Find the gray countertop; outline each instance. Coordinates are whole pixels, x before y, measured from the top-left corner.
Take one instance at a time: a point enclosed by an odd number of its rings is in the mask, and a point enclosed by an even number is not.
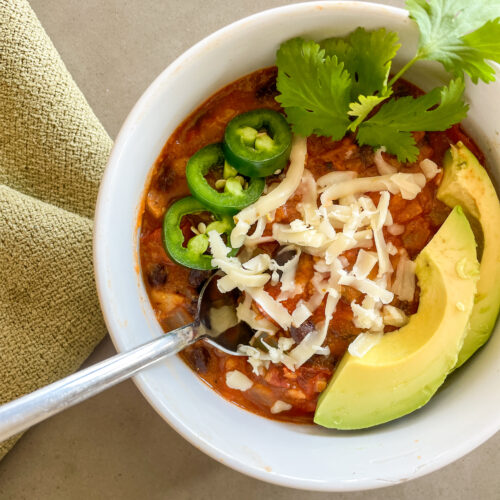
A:
[[[77,499],[102,498],[241,499],[271,498],[276,499],[416,499],[500,499],[500,433],[469,455],[437,472],[411,482],[374,491],[344,494],[307,493],[263,483],[231,470],[198,451],[172,430],[153,410],[132,383],[128,381],[39,425],[27,433],[0,465],[0,497],[8,499]],[[290,3],[282,0],[225,1],[213,0],[30,0],[34,9],[80,88],[112,137],[116,135],[131,107],[153,79],[174,59],[193,44],[220,27],[245,16],[272,7]],[[88,360],[92,364],[116,352],[107,337]],[[395,0],[384,3],[401,6],[404,2]]]

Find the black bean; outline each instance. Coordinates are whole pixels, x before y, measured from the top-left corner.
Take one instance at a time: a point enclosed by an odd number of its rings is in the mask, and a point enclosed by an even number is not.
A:
[[[206,373],[208,369],[208,365],[210,360],[210,355],[206,348],[201,346],[194,347],[190,357],[191,357],[192,365],[195,370],[200,373]]]
[[[176,180],[177,176],[173,169],[168,165],[164,165],[162,172],[157,179],[157,185],[160,190],[166,191],[169,187],[173,185]]]
[[[314,330],[315,326],[310,320],[306,320],[299,326],[301,327],[296,328],[292,326],[290,328],[290,334],[297,344],[301,342],[305,338],[307,334]]]
[[[288,249],[290,250],[279,251],[274,255],[273,256],[274,259],[279,266],[283,266],[285,264],[290,260],[295,257],[296,253],[296,251],[292,249]]]
[[[165,265],[161,263],[156,263],[151,269],[148,274],[147,278],[149,283],[153,287],[159,287],[165,284],[167,280],[168,274]]]
[[[189,273],[188,281],[190,285],[196,288],[200,287],[210,276],[212,272],[202,270],[192,269]]]
[[[261,99],[267,97],[275,97],[278,93],[276,85],[276,80],[277,79],[273,78],[266,82],[262,85],[256,90],[255,95],[257,99]]]

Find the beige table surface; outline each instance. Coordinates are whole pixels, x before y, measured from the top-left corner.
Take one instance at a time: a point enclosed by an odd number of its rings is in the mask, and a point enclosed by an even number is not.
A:
[[[39,425],[28,432],[0,465],[0,499],[97,499],[101,498],[138,499],[288,499],[419,499],[500,499],[500,433],[465,458],[437,472],[411,482],[374,491],[344,494],[308,493],[263,483],[231,470],[201,453],[173,431],[146,402],[132,382],[128,381]],[[200,39],[232,21],[267,8],[289,3],[279,0],[30,0],[33,7],[80,88],[112,137],[116,136],[121,124],[132,106],[151,81],[176,57]],[[107,337],[90,358],[89,362],[96,362],[116,352]],[[393,0],[384,2],[401,6],[403,1]]]

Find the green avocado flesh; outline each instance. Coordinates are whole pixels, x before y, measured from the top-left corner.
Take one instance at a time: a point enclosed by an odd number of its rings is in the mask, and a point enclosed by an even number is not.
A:
[[[480,244],[480,273],[475,300],[463,346],[459,354],[456,367],[460,366],[480,347],[487,341],[493,329],[500,307],[500,203],[493,185],[487,173],[475,157],[461,142],[447,152],[444,163],[444,175],[436,197],[452,208],[459,204],[466,214]]]
[[[469,223],[461,208],[457,206],[452,211],[437,233],[416,259],[416,274],[421,291],[419,307],[406,326],[384,335],[379,343],[361,358],[354,357],[348,353],[344,355],[327,387],[320,396],[314,418],[314,422],[325,427],[348,430],[366,428],[387,422],[407,414],[423,406],[432,396],[455,365],[465,336],[467,323],[474,304],[478,263],[476,256],[476,243]],[[470,277],[464,277],[463,269],[477,271],[470,273]]]

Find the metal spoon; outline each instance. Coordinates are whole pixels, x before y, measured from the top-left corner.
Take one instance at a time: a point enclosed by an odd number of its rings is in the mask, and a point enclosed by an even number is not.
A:
[[[127,379],[142,369],[161,359],[176,353],[200,339],[205,338],[216,347],[228,353],[238,355],[236,349],[239,344],[247,344],[254,333],[245,323],[241,323],[218,334],[214,333],[210,323],[210,312],[213,302],[213,295],[217,292],[216,281],[222,274],[216,273],[206,282],[199,296],[196,318],[194,322],[176,329],[158,338],[127,352],[121,353],[40,389],[0,406],[0,443],[61,411],[95,395],[118,383]]]

